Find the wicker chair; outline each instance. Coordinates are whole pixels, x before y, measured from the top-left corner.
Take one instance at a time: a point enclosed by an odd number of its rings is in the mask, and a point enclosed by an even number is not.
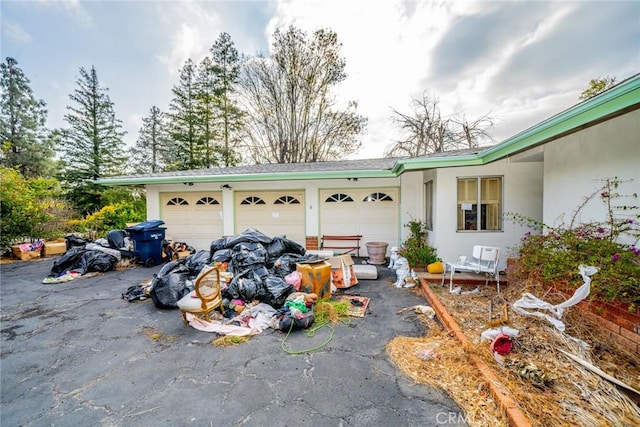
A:
[[[205,266],[195,280],[195,289],[180,299],[177,303],[179,309],[186,324],[187,321],[186,314],[188,312],[198,316],[210,322],[210,315],[218,306],[224,315],[224,308],[222,303],[222,299],[220,283],[220,271],[215,267]]]

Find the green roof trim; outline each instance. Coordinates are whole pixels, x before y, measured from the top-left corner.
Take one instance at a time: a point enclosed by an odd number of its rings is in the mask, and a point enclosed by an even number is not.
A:
[[[492,147],[485,148],[479,147],[477,153],[466,150],[414,158],[357,160],[340,162],[308,163],[277,165],[278,171],[262,171],[264,165],[249,166],[211,171],[202,170],[169,172],[152,175],[124,176],[99,179],[94,182],[103,185],[140,185],[209,182],[236,182],[290,180],[306,180],[356,178],[396,178],[404,172],[437,168],[483,165],[529,149],[582,128],[630,110],[640,108],[640,74],[636,74],[608,90],[592,98],[580,103],[517,134]]]
[[[506,140],[502,143],[488,149],[480,154],[484,163],[491,162],[507,156],[533,147],[550,139],[578,129],[583,126],[597,121],[634,106],[640,106],[640,74],[639,74],[603,93],[581,103],[526,130]]]

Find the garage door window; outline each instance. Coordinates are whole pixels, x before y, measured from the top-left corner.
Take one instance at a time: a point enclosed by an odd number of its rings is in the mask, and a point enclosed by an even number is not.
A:
[[[208,197],[203,197],[199,199],[196,203],[196,205],[218,205],[220,204],[215,198],[206,196]]]
[[[292,196],[282,196],[275,200],[274,204],[278,205],[293,204],[300,204],[300,201],[296,198]]]
[[[188,201],[183,198],[179,197],[173,197],[175,198],[171,198],[167,203],[168,206],[189,205]]]
[[[393,202],[393,200],[388,194],[377,192],[370,194],[363,199],[363,202],[375,202],[386,201]]]
[[[249,196],[242,200],[241,205],[264,205],[266,204],[264,200],[259,197],[253,196]]]
[[[335,193],[337,194],[333,194],[325,199],[325,202],[331,203],[350,202],[354,202],[354,200],[349,196],[345,194],[341,193]]]

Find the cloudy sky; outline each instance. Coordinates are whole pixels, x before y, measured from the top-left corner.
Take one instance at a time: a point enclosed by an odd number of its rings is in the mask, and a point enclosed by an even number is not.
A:
[[[442,114],[464,113],[469,120],[488,114],[498,120],[491,134],[499,142],[577,103],[578,96],[592,78],[614,76],[617,82],[640,72],[640,1],[470,1],[335,0],[189,1],[165,0],[151,1],[1,0],[1,57],[13,57],[31,82],[35,97],[47,102],[49,127],[67,127],[63,119],[70,95],[75,89],[80,67],[96,69],[102,86],[107,87],[117,115],[127,133],[124,140],[130,145],[137,139],[141,121],[154,105],[167,112],[173,86],[177,83],[180,68],[189,57],[199,63],[222,31],[230,34],[238,51],[245,54],[268,53],[274,30],[292,25],[309,32],[325,27],[337,32],[347,64],[348,79],[335,91],[341,101],[357,100],[360,113],[369,119],[368,132],[363,137],[364,149],[353,158],[378,158],[398,134],[390,121],[392,108],[408,114],[411,98],[420,98],[424,90],[439,99]]]

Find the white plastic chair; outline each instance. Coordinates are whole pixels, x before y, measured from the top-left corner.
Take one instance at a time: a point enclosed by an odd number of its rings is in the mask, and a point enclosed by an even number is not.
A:
[[[453,292],[453,279],[456,272],[466,272],[480,274],[485,274],[486,278],[486,286],[491,278],[496,281],[498,294],[500,291],[500,281],[498,267],[500,248],[496,247],[475,245],[473,248],[472,259],[467,261],[466,257],[461,257],[455,262],[446,262],[442,278],[442,286],[444,286],[445,278],[448,271],[450,275],[449,286],[450,292]]]

